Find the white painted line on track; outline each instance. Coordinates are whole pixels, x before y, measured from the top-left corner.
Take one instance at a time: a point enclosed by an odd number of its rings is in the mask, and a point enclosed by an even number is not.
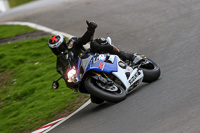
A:
[[[45,125],[38,129],[31,133],[46,133],[50,131],[61,124],[62,123],[70,118],[84,108],[92,102],[89,100],[84,104],[71,114],[66,117],[61,118]]]
[[[70,118],[84,108],[91,103],[91,100],[89,100],[84,104],[71,114],[64,118],[61,118],[52,122],[49,123],[44,126],[33,132],[31,133],[46,133],[48,132],[62,123]],[[43,31],[48,33],[55,34],[60,34],[68,38],[69,39],[75,36],[66,33],[54,30],[44,26],[39,25],[34,23],[28,22],[2,22],[4,23],[0,23],[0,25],[4,25],[2,24],[9,25],[21,25],[28,26],[35,29]],[[84,46],[86,49],[89,48],[89,44],[88,44]],[[53,125],[52,125],[53,123],[57,123]],[[49,125],[51,126],[48,126]]]
[[[68,38],[69,39],[75,36],[62,32],[58,31],[57,31],[47,27],[33,23],[29,22],[20,22],[14,21],[12,22],[4,22],[0,23],[2,26],[2,24],[9,25],[21,25],[28,26],[35,29],[43,31],[48,33],[55,34],[59,34],[64,36]],[[85,45],[84,44],[84,48],[88,49],[90,47],[89,43]]]
[[[70,39],[70,38],[75,37],[71,35],[66,33],[57,31],[44,26],[39,25],[34,23],[28,22],[4,22],[0,24],[16,25],[21,25],[28,26],[32,28],[46,32],[53,34],[60,34],[64,36],[65,36]]]
[[[61,121],[51,127],[47,130],[42,133],[47,133],[48,132],[62,123],[70,118],[84,108],[91,103],[91,100],[89,100],[78,109],[74,112],[65,118]]]

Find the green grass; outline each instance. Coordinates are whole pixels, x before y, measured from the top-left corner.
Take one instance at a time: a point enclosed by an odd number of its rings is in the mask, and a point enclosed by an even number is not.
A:
[[[11,37],[16,35],[30,32],[34,31],[36,30],[27,26],[12,25],[0,25],[0,38],[4,38]]]
[[[24,4],[35,0],[9,0],[9,4],[11,8]]]
[[[68,111],[72,111],[80,105],[76,104],[84,101],[81,99],[87,99],[87,96],[77,93],[75,93],[71,90],[67,88],[63,80],[60,81],[60,86],[58,90],[51,90],[52,81],[60,77],[56,70],[56,56],[52,53],[48,47],[47,42],[49,38],[44,37],[39,39],[17,42],[0,46],[0,100],[0,133],[13,133],[31,132],[43,125],[48,123],[56,119],[56,116],[60,118],[57,114]]]

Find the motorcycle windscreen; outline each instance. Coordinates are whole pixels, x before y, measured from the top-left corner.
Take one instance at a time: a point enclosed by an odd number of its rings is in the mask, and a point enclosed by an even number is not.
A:
[[[117,58],[115,56],[114,62],[112,63],[108,63],[101,60],[96,61],[98,62],[92,63],[91,61],[91,63],[88,70],[86,71],[91,70],[93,70],[99,72],[109,73],[113,72],[117,72],[118,70]]]

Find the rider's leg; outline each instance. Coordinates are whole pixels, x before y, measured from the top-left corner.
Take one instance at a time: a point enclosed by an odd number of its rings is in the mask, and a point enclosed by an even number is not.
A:
[[[141,62],[142,61],[144,61],[144,58],[139,55],[135,54],[137,53],[132,53],[121,51],[117,50],[119,49],[113,48],[115,49],[110,52],[110,53],[118,55],[123,61],[127,61],[126,60],[133,62],[133,64],[137,64]]]
[[[134,63],[134,61],[137,56],[134,55],[134,53],[130,53],[122,51],[121,51],[114,46],[109,44],[110,43],[99,43],[99,42],[95,40],[92,44],[91,42],[91,51],[97,53],[106,53],[118,55],[123,61],[130,60],[128,61],[133,61]]]

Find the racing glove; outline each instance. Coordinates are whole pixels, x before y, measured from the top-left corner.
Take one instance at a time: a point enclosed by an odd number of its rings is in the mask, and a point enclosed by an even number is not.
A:
[[[87,28],[89,31],[94,30],[96,29],[98,25],[94,22],[92,22],[86,21],[86,22],[88,26]]]

